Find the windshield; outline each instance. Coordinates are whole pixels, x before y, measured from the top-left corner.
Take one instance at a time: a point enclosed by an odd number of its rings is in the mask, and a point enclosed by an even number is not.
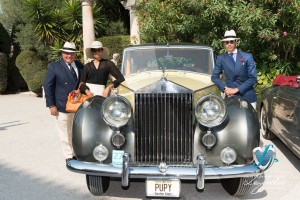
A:
[[[179,70],[195,72],[209,74],[211,74],[213,67],[214,62],[214,58],[213,53],[211,48],[200,46],[160,46],[148,46],[144,47],[133,47],[125,49],[123,56],[122,67],[122,73],[126,75],[148,71],[159,70]]]

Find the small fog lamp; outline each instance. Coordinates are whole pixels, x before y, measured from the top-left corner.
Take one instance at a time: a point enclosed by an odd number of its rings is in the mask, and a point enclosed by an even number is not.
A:
[[[111,139],[112,142],[114,146],[116,146],[118,148],[122,146],[125,142],[125,137],[119,132],[118,132],[114,134],[113,135]]]
[[[235,150],[233,148],[227,147],[223,149],[220,154],[221,159],[225,164],[229,164],[228,165],[233,163],[233,161],[234,163],[237,157],[237,154]]]
[[[212,149],[210,148],[213,147],[216,143],[216,137],[210,132],[212,131],[207,131],[207,133],[203,136],[202,141],[202,142],[208,149]]]
[[[95,159],[101,162],[105,160],[106,158],[107,160],[108,154],[108,149],[104,146],[100,144],[101,145],[96,146],[93,151],[93,155]]]

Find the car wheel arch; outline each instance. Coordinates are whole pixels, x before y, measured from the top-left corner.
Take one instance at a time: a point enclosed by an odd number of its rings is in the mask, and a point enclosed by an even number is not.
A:
[[[260,131],[263,138],[270,140],[274,138],[275,136],[273,132],[271,130],[271,121],[270,116],[268,116],[266,107],[263,103],[260,108],[259,116],[260,126]],[[265,128],[264,126],[265,124]]]

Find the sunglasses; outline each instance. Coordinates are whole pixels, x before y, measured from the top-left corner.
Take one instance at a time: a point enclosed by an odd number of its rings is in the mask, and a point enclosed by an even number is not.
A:
[[[103,48],[99,48],[95,49],[96,48],[92,48],[91,51],[94,52],[102,52],[103,50]]]
[[[232,40],[228,41],[224,41],[224,42],[227,46],[230,42],[230,44],[234,44],[235,40]]]

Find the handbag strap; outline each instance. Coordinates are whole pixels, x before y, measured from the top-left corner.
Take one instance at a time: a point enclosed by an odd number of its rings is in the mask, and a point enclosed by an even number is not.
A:
[[[84,82],[80,82],[77,89],[76,90],[76,85],[74,89],[77,93],[80,93],[80,87],[83,83]]]

